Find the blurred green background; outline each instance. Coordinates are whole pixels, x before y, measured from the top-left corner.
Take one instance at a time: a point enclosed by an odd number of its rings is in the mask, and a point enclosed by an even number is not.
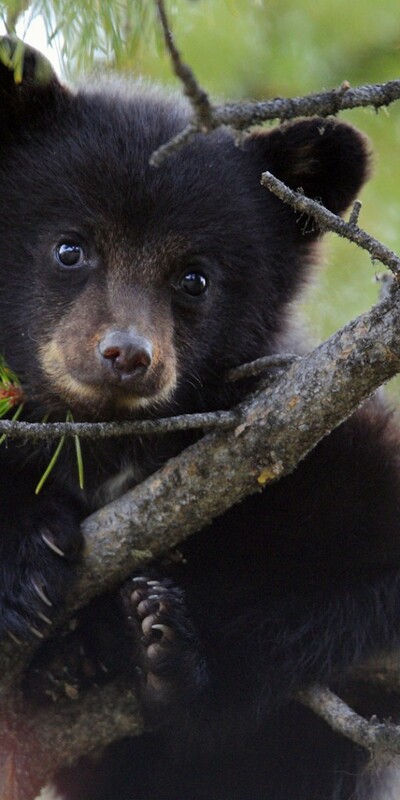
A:
[[[166,0],[166,5],[179,48],[205,88],[220,100],[298,95],[338,87],[346,78],[352,86],[385,81],[399,76],[400,40],[400,8],[398,0],[307,0]],[[154,0],[79,0],[9,0],[0,4],[6,18],[12,17],[13,9],[28,8],[22,23],[39,14],[46,20],[48,33],[55,34],[53,44],[63,56],[66,74],[73,77],[97,63],[136,75],[141,74],[162,82],[176,84],[157,24]],[[311,329],[317,339],[325,336],[370,305],[378,295],[374,272],[383,270],[379,264],[373,265],[369,257],[353,245],[328,235],[322,250],[321,267],[304,303]],[[373,178],[362,194],[363,206],[359,224],[400,253],[399,204],[400,167],[398,155],[400,140],[400,102],[386,110],[359,110],[342,114],[370,136],[374,154]]]

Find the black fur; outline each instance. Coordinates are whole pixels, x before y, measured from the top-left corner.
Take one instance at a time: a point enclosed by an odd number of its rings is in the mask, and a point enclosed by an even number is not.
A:
[[[64,419],[69,408],[77,419],[120,418],[169,414],[228,407],[250,387],[225,385],[220,377],[227,368],[278,350],[288,333],[287,311],[314,261],[318,232],[258,185],[264,168],[340,213],[351,203],[368,174],[368,156],[364,139],[347,124],[316,118],[252,135],[238,148],[227,130],[199,137],[156,169],[149,166],[150,153],[182,128],[189,118],[186,104],[145,87],[127,88],[114,85],[72,95],[49,73],[39,80],[35,52],[28,51],[22,85],[15,85],[6,66],[0,70],[0,250],[0,349],[24,385],[27,419]],[[145,713],[156,732],[112,746],[100,762],[87,759],[58,778],[58,789],[73,800],[345,800],[354,797],[391,797],[380,773],[362,773],[367,757],[295,701],[296,690],[317,681],[345,691],[348,671],[372,655],[398,646],[400,626],[400,509],[397,429],[376,398],[319,445],[292,475],[242,503],[182,545],[180,558],[153,565],[118,595],[97,600],[82,618],[78,632],[64,646],[72,662],[83,647],[94,664],[105,662],[111,673],[127,667],[135,677]],[[153,471],[191,439],[184,435],[84,445],[86,492],[77,489],[73,446],[66,449],[38,499],[33,491],[54,447],[10,442],[2,448],[1,631],[15,636],[36,635],[60,603],[80,550],[79,520],[107,494],[107,482],[127,468],[131,484]],[[195,273],[208,282],[205,293],[187,295],[181,278]],[[360,711],[387,714],[391,706],[378,697],[359,700]],[[57,256],[60,243],[75,248],[81,260],[65,269]]]

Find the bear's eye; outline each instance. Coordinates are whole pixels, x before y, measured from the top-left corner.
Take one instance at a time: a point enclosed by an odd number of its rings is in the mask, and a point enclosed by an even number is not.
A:
[[[68,268],[82,266],[85,262],[85,253],[82,246],[76,243],[70,242],[64,242],[57,245],[56,250],[55,248],[56,259],[61,266]]]
[[[189,295],[193,297],[197,297],[204,294],[208,287],[208,281],[206,277],[201,273],[197,272],[189,272],[182,277],[180,281],[179,288]]]

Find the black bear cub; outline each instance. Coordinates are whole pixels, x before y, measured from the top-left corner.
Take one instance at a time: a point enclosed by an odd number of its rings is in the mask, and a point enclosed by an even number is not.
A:
[[[198,137],[155,169],[148,164],[152,152],[186,125],[190,112],[185,102],[139,84],[131,89],[115,84],[74,93],[61,85],[36,52],[26,49],[22,84],[4,64],[0,71],[0,265],[1,353],[21,380],[26,401],[24,419],[64,420],[69,410],[76,420],[126,419],[225,408],[241,399],[250,384],[228,385],[222,378],[228,368],[280,350],[289,335],[290,307],[315,261],[318,232],[259,185],[265,169],[339,213],[347,209],[368,175],[368,154],[364,138],[348,125],[335,120],[309,119],[249,135],[240,148],[227,129]],[[149,730],[143,736],[116,743],[98,760],[85,759],[56,778],[59,795],[74,800],[384,800],[396,797],[395,772],[366,769],[367,756],[334,732],[295,699],[299,688],[318,682],[344,691],[348,673],[372,656],[398,647],[400,628],[400,505],[399,436],[381,402],[373,398],[315,449],[292,474],[236,507],[182,545],[182,560],[150,565],[121,595],[100,600],[81,629],[89,634],[87,646],[118,662],[115,641],[120,641],[121,661],[137,684]],[[55,447],[10,441],[2,447],[1,619],[1,632],[19,638],[39,635],[61,603],[81,552],[80,521],[92,508],[145,477],[183,447],[190,438],[172,433],[169,437],[128,439],[84,444],[85,490],[78,489],[73,448],[65,450],[39,496],[34,489]],[[390,716],[392,705],[378,696],[364,700],[358,692],[359,711]],[[102,617],[113,616],[114,641],[102,633]]]

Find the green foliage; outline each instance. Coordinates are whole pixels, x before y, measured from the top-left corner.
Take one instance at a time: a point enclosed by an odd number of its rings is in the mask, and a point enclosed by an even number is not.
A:
[[[35,495],[39,494],[44,485],[55,466],[63,449],[67,437],[64,434],[60,439],[48,465],[41,477],[35,489]],[[84,469],[81,446],[79,436],[75,434],[74,439],[76,459],[78,481],[80,489],[84,490]],[[66,415],[65,422],[75,422],[72,413],[69,409]]]
[[[64,435],[61,437],[49,463],[41,477],[35,489],[35,495],[39,494],[44,485],[55,466],[58,460],[65,443],[67,437]],[[80,489],[84,490],[84,468],[80,441],[79,436],[75,434],[74,439],[76,458],[78,481]],[[68,411],[66,417],[66,422],[75,422],[71,411]]]
[[[11,418],[12,420],[16,420],[21,416],[24,405],[22,401],[24,399],[21,385],[17,376],[10,368],[3,357],[0,353],[0,419],[7,415],[16,407],[16,410]],[[47,467],[41,477],[35,489],[35,494],[38,494],[55,466],[65,443],[66,436],[62,436]],[[80,440],[76,434],[74,439],[79,488],[84,489],[84,471]],[[67,411],[66,422],[74,422],[73,416],[71,411]],[[5,433],[0,438],[0,445],[7,439]],[[47,416],[42,420],[44,424],[47,420]]]
[[[66,437],[62,436],[46,469],[42,475],[35,489],[35,495],[39,494],[44,484],[48,478],[55,466],[57,462],[62,450],[64,446]]]
[[[15,32],[17,19],[24,14],[22,30],[18,29],[18,34],[23,35],[23,28],[28,28],[31,21],[38,16],[42,17],[46,29],[48,42],[57,46],[68,75],[92,68],[97,63],[121,69],[136,50],[138,41],[153,24],[155,17],[155,9],[151,0],[94,0],[78,0],[34,0],[0,0],[0,14],[8,31]]]
[[[2,418],[16,406],[19,408],[22,406],[23,395],[21,385],[19,380],[15,373],[10,369],[6,363],[4,358],[0,354],[0,418]]]
[[[16,42],[16,46],[12,48],[9,41],[3,41],[0,42],[0,60],[6,67],[14,72],[14,79],[16,84],[21,83],[23,72],[23,58],[24,48],[23,43],[20,39]]]

